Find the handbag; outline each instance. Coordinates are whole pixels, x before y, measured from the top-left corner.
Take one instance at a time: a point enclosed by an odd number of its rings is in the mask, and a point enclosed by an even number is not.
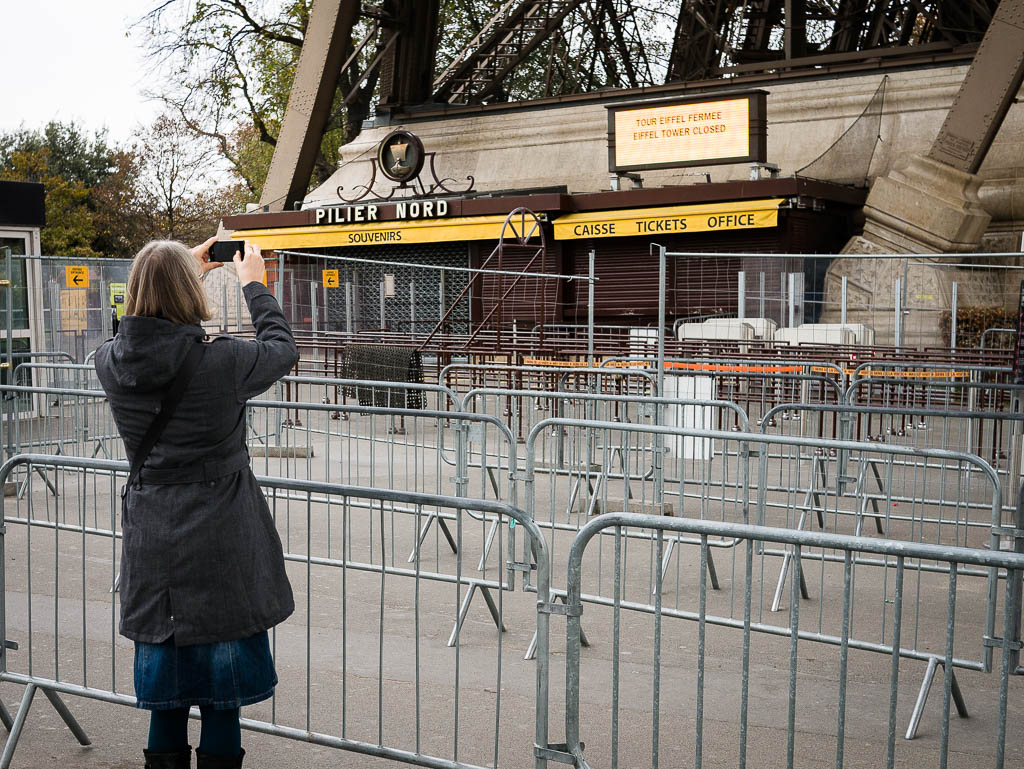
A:
[[[132,461],[127,481],[121,492],[122,499],[124,499],[128,489],[138,477],[142,467],[172,416],[178,405],[187,386],[193,377],[201,362],[206,350],[206,345],[197,340],[179,369],[173,382],[163,397],[157,414],[141,441]]]

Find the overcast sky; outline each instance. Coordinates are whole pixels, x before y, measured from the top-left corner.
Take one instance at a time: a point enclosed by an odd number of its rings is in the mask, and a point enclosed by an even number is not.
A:
[[[126,141],[137,124],[149,122],[159,111],[158,103],[144,99],[145,60],[134,36],[129,36],[129,26],[151,7],[154,0],[0,0],[0,28],[3,40],[0,45],[4,74],[0,78],[0,132],[20,127],[41,128],[48,120],[77,121],[90,132],[106,126],[113,141]]]

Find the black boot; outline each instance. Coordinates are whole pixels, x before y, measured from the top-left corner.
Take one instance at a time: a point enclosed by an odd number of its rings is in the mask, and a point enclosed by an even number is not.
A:
[[[213,755],[197,750],[197,769],[241,769],[243,760],[246,752],[243,749],[236,757],[228,757],[217,755]]]
[[[189,746],[184,749],[178,751],[168,752],[159,752],[144,750],[145,762],[145,769],[190,769],[191,765],[191,754],[192,748]]]

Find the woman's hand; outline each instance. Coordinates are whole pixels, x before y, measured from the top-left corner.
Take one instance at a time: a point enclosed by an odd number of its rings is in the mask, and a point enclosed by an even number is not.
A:
[[[244,256],[236,254],[233,259],[239,280],[243,286],[251,282],[257,282],[262,283],[265,272],[265,266],[259,245],[245,242]]]
[[[200,245],[192,248],[191,253],[196,260],[200,276],[204,275],[211,270],[221,267],[224,264],[220,262],[211,262],[209,258],[209,250],[213,243],[217,241],[217,236],[215,235]]]

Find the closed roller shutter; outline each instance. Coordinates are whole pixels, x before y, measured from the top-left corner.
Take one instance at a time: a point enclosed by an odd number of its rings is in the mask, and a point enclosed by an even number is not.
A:
[[[658,310],[658,255],[651,252],[652,241],[664,246],[671,252],[745,252],[776,253],[781,251],[780,236],[781,227],[752,230],[663,236],[656,241],[648,238],[614,238],[567,241],[566,261],[573,274],[586,275],[588,271],[588,252],[592,246],[596,251],[595,268],[595,317],[610,322],[614,320],[645,323],[656,319]],[[666,311],[670,317],[701,316],[734,312],[738,285],[737,273],[744,268],[742,258],[716,257],[671,257],[667,264],[667,282]],[[587,317],[587,281],[574,281],[567,291],[567,315],[581,322]]]
[[[516,276],[483,274],[479,280],[480,319],[484,319],[503,294],[508,293],[501,306],[488,321],[487,327],[494,327],[500,318],[504,326],[509,327],[512,323],[532,325],[543,321],[549,323],[559,321],[562,316],[562,309],[558,300],[560,288],[558,279],[523,277],[517,281]],[[558,245],[553,246],[549,236],[547,253],[543,257],[539,257],[528,267],[537,250],[536,246],[527,247],[505,244],[501,257],[500,266],[501,271],[557,274],[562,272]],[[484,262],[497,246],[497,242],[481,242],[479,247],[478,267]],[[487,269],[499,269],[498,259],[496,255],[487,264]]]

